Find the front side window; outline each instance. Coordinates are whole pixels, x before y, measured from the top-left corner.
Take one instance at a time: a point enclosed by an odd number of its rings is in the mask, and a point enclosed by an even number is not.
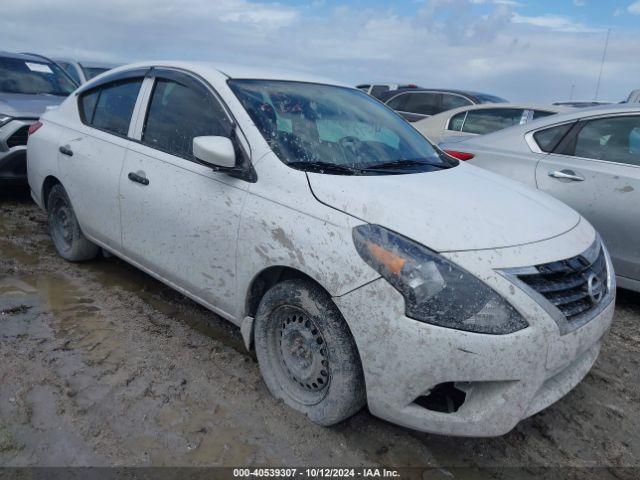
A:
[[[132,115],[143,78],[138,78],[105,85],[81,95],[80,100],[81,115],[83,122],[101,130],[121,136],[127,136]]]
[[[640,165],[640,152],[638,142],[638,136],[640,132],[640,116],[627,116],[598,119],[587,122],[577,135],[575,143],[575,156],[634,165]]]
[[[0,92],[6,93],[27,94],[45,94],[63,96],[67,96],[78,87],[63,71],[57,64],[34,60],[27,60],[16,58],[4,57],[0,57]]]
[[[56,63],[61,67],[62,67],[67,74],[72,77],[77,84],[81,84],[82,82],[75,67],[70,63],[69,62],[65,62],[57,61]]]
[[[461,107],[471,105],[472,103],[471,101],[459,95],[447,94],[442,94],[442,104],[441,110],[444,111],[450,110]]]
[[[439,103],[440,98],[440,94],[428,92],[417,92],[413,93],[407,94],[407,99],[402,109],[404,111],[417,114],[429,116],[439,113],[441,110]]]
[[[358,90],[334,86],[299,82],[256,80],[231,80],[227,82],[272,149],[281,160],[293,168],[323,173],[372,175],[379,174],[415,173],[448,168],[458,164],[439,152],[416,130],[382,104]]]
[[[533,136],[537,144],[542,151],[547,153],[552,152],[568,132],[574,124],[571,123],[555,126],[537,131]]]
[[[160,78],[156,80],[155,86],[151,98],[143,131],[142,142],[151,147],[187,159],[193,159],[192,146],[194,137],[203,136],[230,136],[231,123],[221,106],[204,88],[197,90],[183,85],[174,81]]]
[[[520,124],[523,113],[523,109],[484,109],[469,111],[462,130],[464,132],[481,135],[493,132],[507,128],[511,126]]]

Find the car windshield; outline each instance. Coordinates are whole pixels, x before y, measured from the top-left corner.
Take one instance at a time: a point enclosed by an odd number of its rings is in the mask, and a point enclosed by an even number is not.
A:
[[[49,62],[37,60],[27,60],[18,58],[4,57],[0,57],[0,92],[6,93],[29,94],[49,94],[53,95],[66,96],[73,92],[77,87],[69,77],[63,73],[62,69],[57,65]]]
[[[254,80],[229,80],[229,85],[275,153],[284,162],[293,168],[323,173],[349,175],[372,175],[426,172],[448,168],[457,165],[456,161],[439,151],[403,119],[387,107],[359,90],[329,85],[286,81]]]
[[[475,94],[475,96],[480,103],[510,103],[506,99],[499,97],[487,94]]]

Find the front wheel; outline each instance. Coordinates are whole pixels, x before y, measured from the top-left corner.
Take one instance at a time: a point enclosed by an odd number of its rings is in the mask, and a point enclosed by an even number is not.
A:
[[[62,185],[58,184],[53,186],[48,196],[47,207],[49,231],[55,247],[60,256],[69,261],[77,262],[95,258],[99,251],[99,247],[86,238],[82,232],[79,225],[67,194]]]
[[[362,408],[366,401],[364,377],[356,346],[350,331],[341,314],[327,293],[317,285],[309,281],[295,279],[277,284],[268,291],[261,300],[255,320],[255,349],[262,375],[270,392],[289,406],[305,414],[314,422],[326,426],[335,424],[349,417]]]

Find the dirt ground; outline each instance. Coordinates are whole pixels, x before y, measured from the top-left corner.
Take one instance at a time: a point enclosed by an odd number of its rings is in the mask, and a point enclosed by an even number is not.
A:
[[[102,258],[83,264],[69,264],[55,254],[47,232],[46,217],[22,191],[0,193],[0,466],[92,465],[105,466],[213,465],[218,466],[270,465],[361,466],[367,465],[439,467],[444,479],[452,477],[456,467],[488,468],[518,466],[608,467],[597,471],[587,470],[582,477],[629,477],[630,472],[609,467],[639,467],[640,459],[640,295],[619,290],[615,323],[595,367],[582,383],[558,403],[519,424],[516,429],[504,437],[491,439],[460,439],[419,433],[376,419],[365,410],[336,427],[322,429],[272,398],[261,380],[255,358],[244,349],[238,329],[188,299],[116,258]]]

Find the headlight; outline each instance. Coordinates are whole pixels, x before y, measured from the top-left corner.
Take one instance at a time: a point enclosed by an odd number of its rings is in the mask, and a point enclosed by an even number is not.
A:
[[[4,126],[7,123],[12,119],[12,117],[4,114],[0,113],[0,127]]]
[[[510,304],[483,282],[448,260],[427,248],[393,232],[376,225],[363,225],[353,229],[353,237],[356,248],[363,260],[376,270],[404,296],[406,315],[416,320],[440,326],[479,333],[496,334],[508,334],[525,328],[529,325]]]

